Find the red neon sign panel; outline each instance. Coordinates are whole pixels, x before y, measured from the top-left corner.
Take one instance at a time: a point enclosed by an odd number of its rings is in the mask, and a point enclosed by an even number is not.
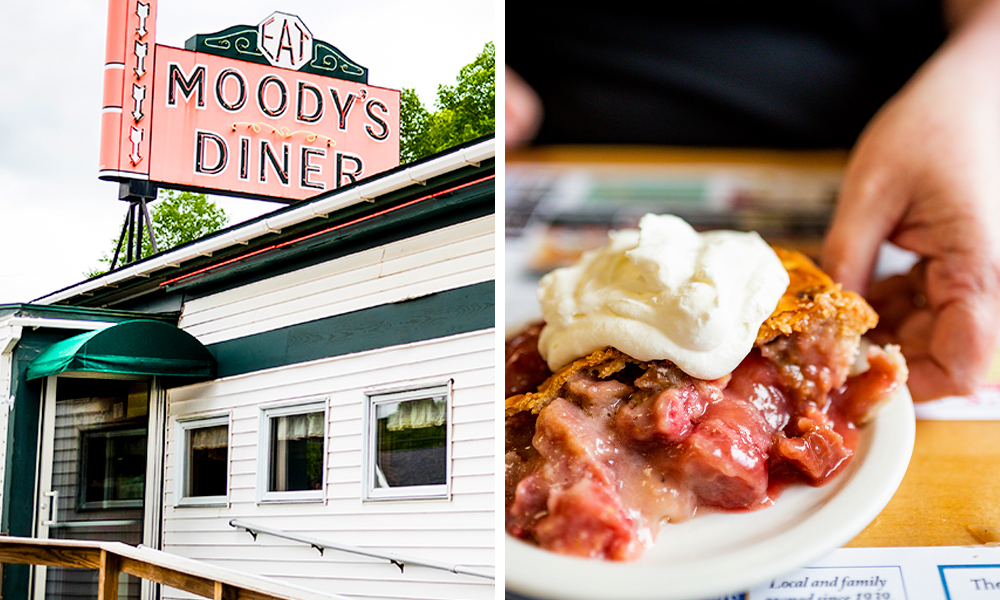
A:
[[[105,87],[106,107],[102,124],[101,178],[110,179],[148,179],[164,186],[288,201],[300,200],[398,165],[400,91],[273,65],[301,66],[312,60],[312,35],[297,17],[275,12],[258,26],[261,61],[251,62],[143,42],[145,50],[135,51],[135,39],[109,39]],[[109,32],[123,21],[126,38],[145,27],[144,39],[151,39],[156,0],[111,0]]]

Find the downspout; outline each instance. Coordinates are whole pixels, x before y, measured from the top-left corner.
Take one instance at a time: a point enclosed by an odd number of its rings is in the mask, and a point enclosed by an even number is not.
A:
[[[4,494],[6,475],[9,415],[14,403],[14,398],[12,394],[13,372],[13,352],[22,335],[23,327],[9,322],[0,326],[0,528],[4,523]]]

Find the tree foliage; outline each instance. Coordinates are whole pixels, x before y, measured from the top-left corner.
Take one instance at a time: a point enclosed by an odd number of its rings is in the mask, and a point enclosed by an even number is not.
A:
[[[407,163],[495,131],[495,45],[489,41],[475,60],[461,69],[454,86],[439,85],[434,112],[423,106],[415,90],[404,87],[401,97],[400,163]]]
[[[157,200],[148,205],[157,246],[159,252],[190,242],[219,230],[228,224],[229,219],[224,210],[219,207],[204,194],[171,190],[161,190]],[[119,240],[115,238],[111,244],[111,250],[98,260],[102,265],[85,274],[91,278],[104,274],[110,267]],[[148,235],[144,232],[142,243],[142,256],[147,257],[154,253]],[[125,253],[124,246],[118,258],[118,265],[124,264]]]
[[[224,210],[220,208],[204,194],[162,190],[157,201],[150,208],[150,214],[159,251],[175,247],[198,239],[225,227],[228,223],[229,219]],[[143,246],[143,256],[149,255],[152,249]],[[149,244],[148,237],[144,243]]]

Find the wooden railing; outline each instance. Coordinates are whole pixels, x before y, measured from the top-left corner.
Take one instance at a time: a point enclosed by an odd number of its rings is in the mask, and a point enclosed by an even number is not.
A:
[[[199,596],[219,600],[345,600],[343,596],[322,593],[223,568],[144,547],[134,547],[118,542],[61,540],[9,537],[0,537],[0,563],[41,565],[99,570],[98,600],[117,600],[119,575],[124,573],[155,582]]]

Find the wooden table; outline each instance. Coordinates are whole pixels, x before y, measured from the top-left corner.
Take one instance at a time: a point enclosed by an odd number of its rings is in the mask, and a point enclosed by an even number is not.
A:
[[[917,421],[913,456],[900,487],[880,515],[846,546],[857,547],[973,545],[982,543],[968,528],[980,526],[1000,528],[1000,421]],[[788,167],[821,168],[843,168],[848,153],[836,151],[800,152],[685,148],[564,146],[524,150],[507,153],[508,163],[553,163],[605,165],[609,163],[648,164],[698,164],[711,163],[741,165],[773,164]]]
[[[643,164],[661,164],[764,165],[771,164],[786,167],[821,168],[827,167],[842,168],[846,163],[848,152],[844,150],[821,150],[793,151],[762,149],[695,148],[647,146],[552,146],[506,151],[504,163],[548,163],[589,164],[596,165],[613,163],[638,165]]]
[[[914,452],[901,485],[886,507],[874,521],[847,545],[857,547],[971,545],[982,543],[970,532],[969,527],[982,526],[1000,527],[1000,421],[917,421]]]

